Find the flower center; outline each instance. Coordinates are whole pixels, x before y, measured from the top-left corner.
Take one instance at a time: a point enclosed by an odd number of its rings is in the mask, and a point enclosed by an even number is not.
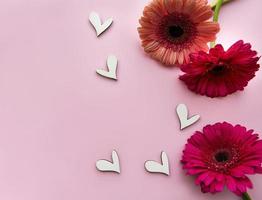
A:
[[[160,43],[165,45],[167,48],[171,48],[175,50],[180,50],[185,48],[189,48],[197,35],[197,26],[191,19],[188,15],[182,13],[176,12],[173,13],[165,16],[161,19],[161,20],[156,30],[156,33],[159,39]]]
[[[230,169],[239,163],[240,157],[240,151],[237,145],[233,144],[232,146],[218,147],[214,147],[214,151],[210,152],[210,154],[207,154],[207,161],[206,161],[209,168],[217,172],[224,173],[228,173]]]
[[[214,75],[223,75],[226,71],[228,69],[227,65],[223,63],[221,63],[214,65],[210,70],[210,72]]]
[[[175,39],[175,38],[179,38],[180,37],[184,34],[184,30],[179,26],[178,25],[175,25],[168,27],[168,31],[169,35]]]
[[[230,154],[229,152],[225,150],[220,150],[222,151],[218,151],[214,156],[215,160],[219,163],[223,163],[228,161],[230,158]]]

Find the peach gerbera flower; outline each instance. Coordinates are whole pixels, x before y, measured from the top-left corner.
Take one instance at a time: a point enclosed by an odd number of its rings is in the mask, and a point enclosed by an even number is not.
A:
[[[208,51],[207,43],[216,40],[216,35],[219,31],[219,24],[216,22],[212,22],[208,20],[213,16],[213,11],[206,0],[153,0],[144,10],[143,15],[139,21],[141,26],[138,29],[139,34],[142,41],[142,45],[146,53],[147,53],[153,58],[161,62],[166,65],[184,64],[189,62],[189,54],[197,52],[201,50],[204,51]]]

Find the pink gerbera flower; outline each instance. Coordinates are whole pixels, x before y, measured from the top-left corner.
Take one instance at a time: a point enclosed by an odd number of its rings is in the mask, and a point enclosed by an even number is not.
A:
[[[186,84],[189,89],[198,94],[205,95],[209,97],[223,97],[235,92],[239,90],[243,90],[247,86],[249,81],[255,76],[255,72],[259,69],[260,65],[258,63],[259,58],[256,51],[251,50],[251,45],[241,40],[233,44],[226,52],[221,44],[217,45],[214,48],[210,49],[209,54],[202,51],[190,55],[191,61],[190,63],[181,67],[181,69],[186,73],[180,77],[180,81],[181,79]]]
[[[219,26],[217,22],[208,21],[213,15],[213,11],[206,0],[153,0],[144,10],[143,15],[139,21],[141,26],[138,29],[139,34],[145,51],[155,59],[166,65],[170,65],[181,64],[189,62],[189,53],[196,52],[201,50],[208,51],[207,43],[216,39],[216,34],[219,30]]]
[[[183,157],[182,159],[183,167],[187,172],[187,174],[196,176],[196,184],[201,186],[202,192],[208,192],[212,193],[221,192],[225,186],[231,191],[238,195],[246,195],[247,189],[253,187],[251,182],[247,175],[249,174],[262,173],[261,162],[262,164],[262,140],[259,140],[258,134],[254,134],[252,130],[248,130],[244,127],[239,125],[233,126],[230,124],[225,122],[223,123],[219,123],[212,125],[208,125],[203,128],[203,132],[198,131],[189,139],[183,152]]]

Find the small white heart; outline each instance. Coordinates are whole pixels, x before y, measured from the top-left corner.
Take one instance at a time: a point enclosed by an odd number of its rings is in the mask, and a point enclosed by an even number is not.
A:
[[[99,13],[93,12],[91,12],[89,16],[89,19],[91,23],[95,29],[96,30],[97,38],[100,35],[106,30],[110,27],[113,22],[113,19],[111,18],[107,19],[102,25],[101,20],[98,14]]]
[[[161,162],[162,162],[161,164],[155,161],[146,161],[145,164],[145,168],[148,172],[155,173],[161,173],[167,175],[169,175],[170,171],[169,173],[169,163],[167,154],[164,152],[162,152],[161,155]]]
[[[106,71],[102,69],[97,69],[96,72],[100,75],[105,77],[108,78],[112,79],[117,80],[117,74],[116,76],[117,66],[118,61],[117,58],[114,56],[112,55],[107,58],[107,63],[108,71]]]
[[[113,151],[112,154],[112,162],[111,162],[107,160],[98,160],[96,163],[96,167],[99,171],[106,172],[113,172],[120,173],[120,167],[118,155],[116,151]]]
[[[190,118],[188,118],[188,110],[186,105],[184,104],[179,104],[177,107],[176,111],[180,121],[180,129],[182,130],[190,126],[195,123],[200,119],[200,115],[195,115]]]

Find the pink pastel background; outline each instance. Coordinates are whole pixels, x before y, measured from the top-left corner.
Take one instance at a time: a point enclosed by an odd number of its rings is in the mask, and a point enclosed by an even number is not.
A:
[[[149,0],[0,0],[0,185],[0,200],[157,200],[235,200],[240,199],[227,191],[217,195],[202,194],[191,178],[184,175],[179,162],[185,142],[192,134],[194,130],[199,130],[206,124],[225,120],[234,124],[239,123],[262,133],[261,112],[261,104],[262,72],[260,71],[245,91],[220,99],[212,99],[193,94],[177,79],[180,72],[177,68],[165,68],[145,55],[142,50],[136,29],[142,10]],[[227,47],[240,38],[253,44],[254,49],[262,54],[261,8],[262,4],[260,0],[238,0],[223,8],[220,19],[222,30],[219,34],[219,40]],[[153,175],[144,171],[144,160],[159,160],[161,151],[166,151],[170,159],[171,176]],[[98,172],[95,167],[95,162],[99,159],[109,159],[113,148],[119,152],[122,171],[120,175]],[[178,103],[186,103],[192,114],[201,114],[201,120],[196,124],[181,132],[175,110]],[[98,68],[105,68],[106,59],[109,54],[115,54],[119,58],[118,82],[99,77],[94,71]],[[88,20],[90,11],[97,11],[103,20],[109,17],[114,17],[114,25],[98,39]],[[254,200],[261,199],[262,176],[251,177],[256,188],[250,192]]]

